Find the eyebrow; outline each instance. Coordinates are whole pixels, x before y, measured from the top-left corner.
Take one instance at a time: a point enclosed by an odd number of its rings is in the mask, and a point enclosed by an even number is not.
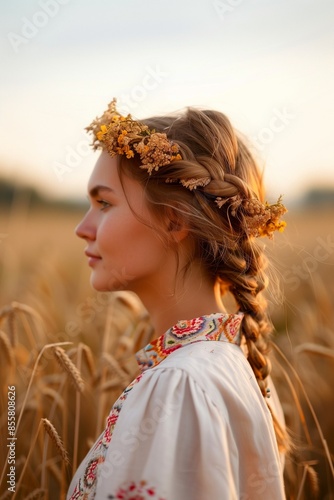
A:
[[[97,185],[90,189],[89,192],[90,197],[94,198],[98,196],[98,195],[101,191],[108,192],[113,192],[114,194],[114,190],[112,188],[105,186],[101,185]]]

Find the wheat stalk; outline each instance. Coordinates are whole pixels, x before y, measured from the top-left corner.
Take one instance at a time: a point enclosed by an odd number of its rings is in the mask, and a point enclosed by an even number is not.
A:
[[[46,468],[49,468],[50,462],[47,458],[48,444],[48,439],[45,439],[44,442],[42,455],[41,466],[41,487],[44,488],[46,483]],[[49,418],[48,418],[50,421],[54,419],[57,406],[57,404],[56,400],[54,400],[50,409],[49,414]],[[60,394],[62,394],[66,381],[63,377],[58,388],[59,395]],[[61,408],[63,412],[64,411],[65,405],[64,403]],[[60,485],[62,480],[62,478],[59,482]]]
[[[4,331],[0,330],[0,343],[2,346],[1,350],[5,355],[10,366],[13,366],[14,362],[14,358],[12,345],[8,337]]]
[[[33,329],[30,323],[32,321],[33,325],[36,326],[36,322],[34,316],[30,315],[24,310],[20,309],[22,308],[17,308],[18,316],[21,322],[22,326],[27,338],[29,339],[30,344],[33,348],[37,345],[41,345],[41,336],[37,334],[38,340],[38,342],[36,342],[36,333],[34,333],[39,331],[36,327],[33,331]]]
[[[13,341],[17,340],[16,339],[16,333],[13,326],[12,322],[16,311],[25,315],[29,316],[34,319],[34,324],[36,327],[36,332],[38,335],[40,341],[42,337],[41,325],[43,324],[43,320],[39,313],[29,306],[25,304],[19,303],[14,300],[11,304],[4,307],[0,310],[0,324],[3,319],[8,318],[9,325],[9,329],[12,330],[10,335],[13,335]],[[35,345],[34,334],[33,336],[30,326],[28,332],[30,340],[32,343],[32,345]]]
[[[22,417],[23,412],[25,407],[26,406],[32,383],[38,367],[38,365],[43,354],[45,350],[46,350],[53,347],[61,345],[68,345],[72,343],[70,342],[60,342],[62,343],[57,343],[49,344],[45,345],[40,352],[35,362],[35,363],[29,382],[28,386],[23,403],[22,404],[20,414],[17,423],[16,427],[15,436],[17,435],[18,430]],[[0,483],[1,485],[1,481],[0,479]]]
[[[334,357],[334,349],[329,348],[324,346],[312,343],[303,343],[295,348],[295,352],[298,354],[303,353],[316,354],[333,359]]]
[[[103,352],[101,357],[102,361],[104,361],[108,364],[111,369],[111,373],[115,373],[119,378],[121,383],[122,382],[128,381],[128,375],[121,367],[119,363],[115,358],[114,356],[109,353],[105,352]]]
[[[32,453],[35,448],[36,443],[42,424],[43,424],[46,431],[51,438],[53,442],[54,442],[59,453],[65,463],[68,464],[69,462],[67,451],[65,449],[57,431],[50,421],[46,418],[42,418],[39,423],[37,430],[32,440],[27,457],[22,470],[16,486],[16,490],[12,499],[15,500],[19,491],[30,457]]]
[[[36,443],[41,426],[41,421],[40,421],[36,432],[34,436],[30,445],[29,451],[25,461],[16,486],[15,492],[13,496],[13,500],[15,500],[20,490],[21,483],[22,483],[25,472],[26,471],[29,460],[32,453],[35,448]]]
[[[8,499],[12,498],[12,492],[7,490],[7,491],[3,493],[3,494],[0,498],[0,500],[10,500]]]
[[[46,460],[45,463],[46,467],[50,472],[53,476],[56,481],[60,484],[62,483],[62,473],[60,469],[57,466],[54,460],[54,459],[50,460]]]
[[[309,485],[308,491],[310,491],[312,499],[313,498],[317,498],[319,493],[319,483],[317,474],[313,467],[312,468],[309,464],[305,464],[305,467],[307,472],[306,476],[308,487]]]
[[[0,311],[0,322],[10,314],[12,314],[11,313],[13,309],[11,305],[5,305]]]
[[[133,346],[133,351],[136,352],[144,346],[148,344],[152,338],[154,331],[152,324],[149,321],[148,317],[144,317],[135,327],[134,331],[133,331],[131,336],[133,340],[134,345]]]
[[[25,500],[42,500],[46,498],[46,490],[41,488],[38,488],[34,490],[26,497],[25,496]]]
[[[53,348],[53,352],[59,364],[69,376],[76,389],[80,392],[84,392],[84,382],[79,371],[63,349],[57,346]]]
[[[330,451],[326,440],[323,433],[321,426],[314,409],[302,382],[296,370],[283,353],[278,347],[275,343],[272,344],[275,349],[280,355],[290,369],[299,385],[301,389],[306,402],[312,416],[318,432],[321,441],[324,448],[325,453],[330,469],[333,479],[334,477],[334,468],[332,460]],[[288,383],[290,381],[287,379]]]
[[[139,315],[142,310],[140,303],[134,294],[124,291],[113,292],[113,298],[115,302],[117,301],[124,305],[129,311],[135,315]],[[147,313],[145,310],[145,315],[147,315]]]
[[[57,431],[51,422],[46,418],[42,418],[41,420],[44,426],[44,428],[56,446],[57,449],[64,462],[67,464],[69,463],[69,460],[67,452],[65,449],[61,439]]]
[[[299,489],[296,500],[301,500],[302,496],[302,494],[304,487],[306,479],[307,472],[306,467],[304,467],[303,472],[302,478],[300,483],[299,485]]]
[[[78,449],[79,439],[80,414],[81,398],[80,392],[76,392],[75,413],[75,421],[74,430],[73,437],[74,435],[73,444],[73,458],[72,473],[74,474],[77,468]],[[85,351],[84,347],[83,349],[84,344],[80,343],[77,350],[77,368],[80,373],[80,369],[81,371],[82,355]],[[88,353],[92,356],[90,351],[87,347],[86,355]]]
[[[111,380],[103,383],[100,388],[101,392],[110,391],[108,390],[116,389],[116,388],[121,390],[124,389],[124,385],[127,385],[125,384],[121,384],[119,379],[115,379],[117,380]]]
[[[276,362],[280,369],[288,385],[292,395],[299,417],[301,424],[305,434],[305,437],[309,445],[312,446],[312,441],[307,424],[305,415],[299,398],[296,390],[293,383],[292,384],[291,378],[287,372],[276,358]],[[275,344],[275,348],[278,349],[276,345]]]
[[[13,310],[19,310],[24,312],[33,317],[42,323],[43,323],[43,320],[39,313],[36,310],[29,306],[25,304],[19,303],[15,301],[13,301],[9,307],[10,308]]]
[[[301,481],[299,487],[299,489],[296,500],[301,500],[305,484],[308,486],[308,490],[311,494],[310,498],[314,498],[314,499],[318,498],[319,491],[319,487],[318,478],[317,474],[313,468],[309,463],[303,463],[303,473]]]
[[[8,324],[9,336],[11,343],[12,347],[15,347],[17,344],[17,334],[15,322],[14,309],[8,315]]]
[[[42,389],[42,395],[45,396],[49,397],[62,409],[64,406],[64,400],[60,394],[54,389],[50,387],[46,386],[45,385]]]
[[[43,354],[45,350],[55,346],[72,344],[70,342],[63,342],[50,344],[45,345],[40,352],[35,362],[34,366],[29,382],[27,389],[21,408],[19,416],[17,421],[15,433],[15,437],[16,437],[22,418],[27,402],[28,398],[34,377],[37,371],[38,365]],[[6,469],[4,468],[1,475],[0,480],[0,486],[4,478]],[[9,450],[8,452],[6,460],[8,459]],[[32,448],[30,448],[29,453],[30,454]],[[16,496],[14,495],[13,499]],[[27,459],[28,462],[28,456]]]
[[[89,346],[85,345],[87,344],[80,343],[78,347],[79,351],[81,349],[83,353],[84,358],[90,374],[93,379],[95,375],[95,364],[93,355],[92,351]]]

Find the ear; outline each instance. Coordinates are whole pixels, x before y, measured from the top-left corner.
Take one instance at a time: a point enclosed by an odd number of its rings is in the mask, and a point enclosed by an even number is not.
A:
[[[175,243],[179,243],[187,237],[189,233],[189,229],[187,223],[185,214],[180,213],[178,210],[171,207],[166,207],[166,224],[167,232]]]

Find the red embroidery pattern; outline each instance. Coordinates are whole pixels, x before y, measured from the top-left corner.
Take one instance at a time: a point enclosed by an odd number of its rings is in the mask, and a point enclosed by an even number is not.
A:
[[[133,482],[133,481],[129,484],[118,489],[114,494],[108,495],[108,500],[145,500],[149,499],[156,500],[164,500],[162,497],[158,496],[154,487],[148,487],[147,482],[143,480],[138,483]]]
[[[214,340],[240,344],[240,326],[243,318],[243,314],[226,314],[218,313],[213,315],[204,316],[190,320],[179,321],[175,326],[168,330],[165,334],[154,340],[143,349],[136,354],[137,361],[142,371],[157,365],[170,354],[177,349],[185,345],[199,341]]]
[[[83,500],[94,499],[97,485],[98,466],[104,462],[116,423],[123,404],[127,396],[134,386],[135,384],[139,382],[143,374],[140,374],[123,392],[114,404],[106,422],[106,428],[92,449],[89,455],[90,459],[85,469],[83,477],[79,479],[69,500]]]
[[[189,335],[190,334],[199,333],[202,329],[203,325],[205,322],[205,318],[201,317],[200,318],[196,318],[191,320],[185,321],[179,321],[175,326],[170,329],[170,332],[178,338],[182,339]]]

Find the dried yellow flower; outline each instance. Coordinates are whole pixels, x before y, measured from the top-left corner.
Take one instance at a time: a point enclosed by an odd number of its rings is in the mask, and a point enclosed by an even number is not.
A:
[[[149,129],[149,127],[133,119],[130,114],[125,117],[119,114],[116,108],[116,100],[115,98],[109,103],[108,108],[100,118],[96,118],[86,129],[88,132],[92,132],[94,137],[92,146],[94,150],[101,148],[106,149],[111,156],[120,155],[124,155],[129,159],[133,158],[136,152],[138,153],[142,162],[141,168],[145,169],[150,176],[154,170],[156,171],[161,167],[169,164],[174,161],[182,159],[178,145],[170,141],[164,133],[159,133]]]
[[[280,219],[287,211],[286,207],[282,204],[282,197],[280,196],[277,202],[271,205],[267,203],[263,204],[257,199],[246,200],[243,204],[243,208],[245,216],[246,229],[249,235],[249,236],[260,237],[266,236],[271,239],[275,231],[283,232],[284,229],[287,225],[285,221],[280,221]]]
[[[182,179],[179,181],[183,186],[191,191],[197,188],[198,187],[204,187],[211,181],[211,177],[204,177],[202,178],[198,178]]]

